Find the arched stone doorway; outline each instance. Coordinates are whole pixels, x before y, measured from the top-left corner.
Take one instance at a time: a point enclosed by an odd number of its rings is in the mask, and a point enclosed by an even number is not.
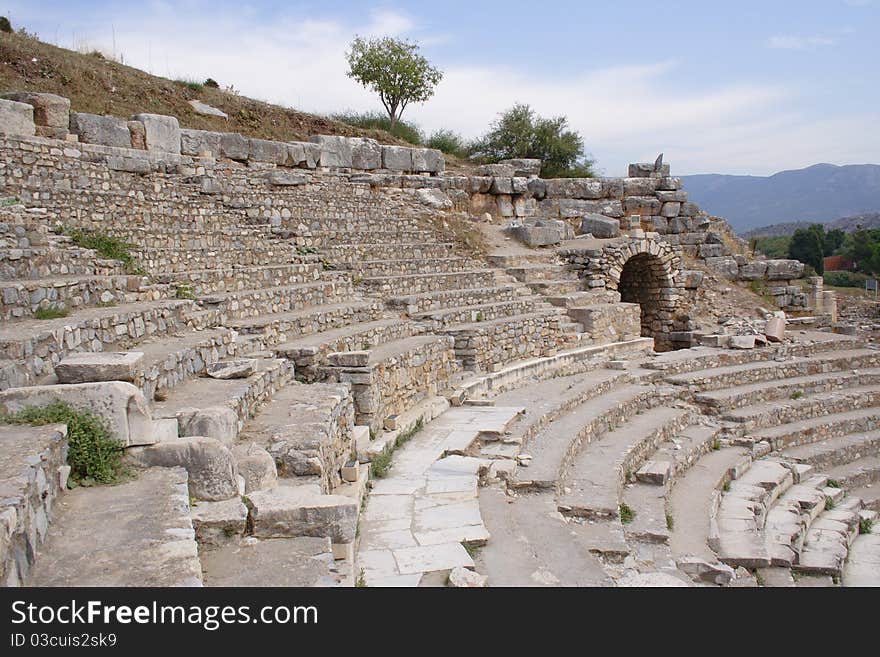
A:
[[[671,282],[667,277],[667,272],[661,260],[656,256],[649,253],[638,253],[627,260],[621,269],[618,286],[622,302],[639,304],[641,311],[641,335],[645,337],[655,337],[665,329],[663,319],[668,317],[669,313],[664,311],[664,297],[669,297],[663,291],[671,287]]]

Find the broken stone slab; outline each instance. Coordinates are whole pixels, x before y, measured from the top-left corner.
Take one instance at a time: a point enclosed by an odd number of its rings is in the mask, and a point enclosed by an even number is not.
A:
[[[448,586],[456,588],[478,588],[487,586],[488,578],[472,570],[461,567],[456,567],[451,570],[448,577]]]
[[[126,120],[110,116],[102,116],[85,113],[70,113],[70,132],[78,136],[79,142],[124,148],[132,148],[132,137]]]
[[[149,446],[133,448],[126,451],[126,458],[137,465],[145,467],[184,467],[188,473],[190,495],[200,500],[213,501],[227,500],[239,495],[239,489],[234,461],[231,452],[219,441],[213,438],[198,436],[187,436]]]
[[[117,381],[104,382],[35,386],[20,388],[13,388],[0,392],[0,414],[11,414],[32,406],[42,407],[57,401],[68,404],[76,410],[90,412],[103,419],[112,435],[123,442],[124,446],[149,445],[157,442],[164,437],[158,422],[152,419],[147,402],[141,390],[130,383]]]
[[[382,164],[383,168],[395,171],[409,172],[413,170],[412,149],[398,146],[382,146]]]
[[[257,359],[238,359],[231,361],[216,362],[208,365],[206,369],[207,376],[216,379],[225,380],[247,378],[255,373],[257,369]]]
[[[445,158],[442,151],[435,149],[419,148],[411,150],[413,172],[439,173],[445,170]]]
[[[143,352],[86,352],[67,355],[56,367],[55,372],[59,383],[66,384],[111,381],[120,381],[133,382],[135,378],[141,371],[144,358]]]
[[[562,241],[574,238],[574,233],[570,223],[560,220],[539,220],[535,222],[515,227],[511,231],[516,239],[533,248],[558,244]]]
[[[30,104],[11,100],[0,100],[0,132],[8,135],[23,136],[34,136],[36,133],[36,128],[34,120],[34,109]]]
[[[276,141],[253,138],[250,138],[248,146],[248,161],[263,162],[284,166],[288,164],[289,150],[288,144]]]
[[[221,155],[221,133],[201,130],[180,129],[181,141],[181,154],[194,157],[202,157],[209,153],[211,157],[216,158]]]
[[[756,336],[752,335],[730,335],[729,346],[732,349],[738,349],[743,350],[754,349],[756,345]]]
[[[280,485],[272,489],[250,493],[245,498],[249,511],[254,536],[261,538],[285,538],[305,536],[330,538],[333,543],[349,543],[355,540],[358,511],[358,501],[346,496],[319,494],[310,487],[302,486],[296,487]]]
[[[620,221],[615,219],[596,214],[587,214],[582,217],[581,226],[581,233],[589,233],[599,239],[606,239],[618,237],[620,234]]]
[[[346,352],[336,352],[328,354],[328,361],[332,367],[365,367],[369,364],[370,351],[348,351]]]
[[[146,133],[146,144],[149,151],[181,154],[181,139],[179,123],[176,117],[156,114],[143,113],[132,116],[131,120],[143,123]]]
[[[238,473],[245,481],[245,495],[256,491],[272,489],[277,485],[277,471],[274,459],[267,450],[254,443],[234,445],[232,452]]]
[[[735,259],[731,256],[722,256],[718,257],[709,257],[704,259],[707,267],[729,279],[733,280],[737,278],[739,273],[739,267]]]
[[[190,100],[188,103],[196,114],[207,116],[220,117],[218,118],[228,119],[228,115],[221,110],[199,100]]]
[[[351,138],[348,140],[351,153],[351,168],[362,170],[373,170],[381,168],[382,164],[382,148],[380,144],[374,140],[363,138]]]
[[[278,186],[299,186],[307,184],[308,180],[307,175],[293,173],[285,171],[274,170],[267,175],[267,180],[271,185]]]
[[[2,94],[3,99],[27,104],[33,106],[33,122],[38,126],[62,129],[66,134],[69,124],[69,116],[71,103],[69,99],[50,93],[24,92],[11,92]]]
[[[352,168],[352,148],[349,138],[338,136],[317,135],[310,137],[310,142],[317,144],[320,148],[320,154],[318,160],[318,165],[323,167],[342,168]]]
[[[804,264],[796,260],[787,259],[766,260],[767,267],[766,278],[771,281],[780,280],[790,280],[800,278],[804,271]]]
[[[191,515],[196,538],[199,544],[216,547],[232,542],[245,533],[248,511],[246,506],[238,497],[228,500],[213,502],[202,501],[195,503],[191,506]]]
[[[393,556],[397,563],[400,574],[406,575],[410,574],[450,570],[457,567],[474,568],[474,562],[460,542],[452,542],[436,545],[400,548],[392,550]]]
[[[231,446],[237,438],[239,429],[239,418],[235,411],[229,406],[213,406],[202,408],[182,408],[177,411],[176,418],[178,425],[178,435],[183,436],[204,436],[216,439],[225,445]]]
[[[306,142],[288,142],[288,158],[291,165],[312,169],[316,168],[318,162],[320,158],[321,146],[318,144]]]
[[[221,133],[220,138],[220,155],[226,158],[239,161],[247,161],[249,154],[249,139],[237,133]]]
[[[679,559],[676,564],[678,568],[689,576],[695,581],[713,584],[725,585],[735,578],[735,572],[733,568],[725,564],[719,563],[711,563],[701,558],[693,556],[686,556]]]
[[[541,159],[531,158],[518,158],[502,160],[498,164],[513,166],[511,177],[535,177],[539,176],[543,163]]]
[[[766,322],[764,330],[764,334],[769,342],[782,342],[785,336],[785,319],[777,317],[773,317]]]
[[[636,473],[637,480],[643,483],[654,485],[665,485],[670,473],[671,465],[670,461],[665,461],[648,460],[644,464]]]

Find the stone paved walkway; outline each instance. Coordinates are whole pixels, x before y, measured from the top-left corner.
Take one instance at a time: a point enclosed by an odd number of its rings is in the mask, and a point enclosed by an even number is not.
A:
[[[478,498],[479,476],[488,469],[489,461],[461,455],[482,433],[501,434],[523,408],[519,407],[483,407],[465,406],[449,410],[424,428],[394,454],[392,467],[386,477],[375,481],[360,521],[361,536],[355,572],[361,572],[367,586],[418,586],[424,574],[449,570],[458,566],[473,567],[474,563],[463,544],[484,545],[490,537],[482,521]]]

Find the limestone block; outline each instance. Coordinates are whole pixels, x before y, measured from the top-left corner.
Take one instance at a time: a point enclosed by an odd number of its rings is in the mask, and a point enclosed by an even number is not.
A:
[[[56,401],[67,403],[76,410],[91,412],[104,420],[112,434],[127,446],[153,444],[162,437],[151,416],[147,402],[141,390],[130,383],[113,381],[106,382],[35,386],[23,388],[13,388],[0,392],[0,414],[10,414],[30,406],[45,406]]]
[[[701,258],[719,257],[725,255],[726,250],[724,246],[719,244],[700,244],[698,252]]]
[[[628,176],[632,178],[641,177],[664,177],[669,176],[670,168],[670,164],[661,164],[659,168],[655,167],[655,163],[634,163],[629,165],[628,170]]]
[[[199,130],[181,129],[181,154],[196,157],[200,156],[206,152],[210,152],[212,157],[216,158],[221,156],[221,141],[222,133]]]
[[[513,177],[516,170],[514,166],[510,164],[501,163],[482,165],[477,168],[477,176],[498,177]]]
[[[764,334],[769,342],[782,342],[785,335],[785,318],[773,317],[765,323]]]
[[[587,199],[592,200],[604,198],[606,195],[606,186],[601,179],[575,179],[553,179],[545,181],[546,185],[546,196],[552,198]]]
[[[731,335],[729,343],[730,348],[743,350],[754,349],[756,345],[756,335]]]
[[[110,116],[102,116],[84,113],[70,113],[70,132],[78,136],[79,142],[124,148],[132,148],[131,133],[126,120]]]
[[[143,122],[146,132],[147,149],[151,151],[180,154],[181,150],[181,140],[179,123],[176,117],[156,114],[138,114],[131,117],[131,120]]]
[[[447,210],[452,209],[454,204],[446,193],[438,189],[419,189],[416,193],[417,198],[424,204],[432,208],[440,210]]]
[[[27,104],[33,106],[33,120],[36,125],[60,129],[66,132],[69,126],[70,100],[66,98],[50,93],[24,92],[11,92],[0,95],[4,99]]]
[[[585,214],[582,219],[580,230],[582,234],[590,233],[595,237],[601,239],[615,238],[620,235],[620,220],[594,214]]]
[[[238,359],[236,360],[211,363],[206,367],[206,372],[209,377],[222,380],[247,378],[255,373],[257,368],[257,359]]]
[[[199,544],[216,547],[224,545],[243,535],[246,527],[248,512],[246,505],[238,497],[227,500],[210,502],[203,501],[193,504],[190,512],[196,538]]]
[[[178,436],[203,436],[213,438],[225,445],[232,445],[238,437],[238,416],[232,408],[227,406],[211,406],[203,408],[183,408],[177,411],[176,418],[178,425]]]
[[[681,206],[681,202],[663,202],[662,205],[660,214],[665,217],[670,218],[678,216],[680,214]]]
[[[623,204],[617,200],[586,200],[578,199],[560,198],[558,201],[559,215],[564,218],[569,217],[580,217],[586,214],[598,214],[614,218],[620,218],[624,216]]]
[[[684,270],[679,273],[679,278],[686,290],[687,289],[695,289],[699,287],[703,281],[704,275],[703,271],[693,270]]]
[[[512,230],[514,237],[528,246],[533,247],[548,246],[560,243],[562,241],[574,238],[573,229],[569,223],[561,220],[548,220],[540,219],[532,223],[526,224],[517,227]]]
[[[489,193],[497,195],[512,194],[513,192],[513,187],[512,178],[506,177],[493,177]]]
[[[110,381],[122,381],[133,382],[136,376],[141,370],[144,357],[143,352],[86,352],[71,354],[64,358],[54,369],[59,382],[65,384]]]
[[[187,470],[190,495],[200,500],[213,501],[222,501],[238,496],[238,486],[234,461],[231,452],[219,441],[213,438],[198,436],[188,436],[143,447],[138,447],[127,450],[126,458],[138,465],[146,467],[183,467]]]
[[[196,114],[207,116],[217,117],[225,119],[229,119],[226,113],[219,109],[203,102],[199,100],[190,100],[188,103]]]
[[[461,588],[487,587],[488,578],[470,569],[459,566],[452,569],[448,577],[448,584],[450,587]]]
[[[701,558],[694,556],[686,556],[679,559],[676,564],[680,570],[688,575],[695,581],[700,582],[722,585],[727,584],[734,579],[735,575],[733,568],[725,564],[719,562],[711,563]]]
[[[766,278],[769,280],[790,280],[802,277],[804,269],[804,264],[796,260],[786,259],[777,259],[775,260],[767,260],[767,269]]]
[[[288,142],[289,156],[289,160],[292,166],[296,166],[313,169],[317,167],[320,158],[321,146],[318,144],[307,142]]]
[[[683,184],[681,178],[675,177],[664,177],[659,181],[657,188],[660,191],[676,191],[681,189]]]
[[[34,109],[30,104],[9,100],[0,100],[0,132],[8,135],[25,136],[34,136],[36,132],[34,120]]]
[[[247,160],[249,155],[249,140],[245,137],[236,133],[221,133],[220,140],[220,155],[229,159],[243,161]]]
[[[374,170],[382,167],[382,148],[380,144],[373,139],[353,138],[349,139],[351,150],[351,168],[362,170]]]
[[[270,163],[283,166],[288,163],[289,146],[286,143],[262,139],[250,138],[248,148],[248,160],[251,161]]]
[[[383,168],[395,171],[412,171],[413,167],[412,156],[412,149],[398,146],[382,146],[382,164]]]
[[[332,367],[366,367],[369,361],[370,351],[349,351],[347,352],[335,352],[328,355],[328,361]]]
[[[528,192],[537,200],[543,200],[546,196],[546,181],[539,178],[533,178],[528,181],[527,188]]]
[[[757,280],[762,279],[765,277],[767,270],[767,265],[766,261],[756,261],[746,263],[740,266],[739,277],[744,280]]]
[[[346,496],[317,494],[310,486],[289,487],[284,485],[265,491],[256,491],[246,496],[254,536],[261,538],[284,538],[305,536],[330,538],[333,543],[351,543],[355,538],[358,510],[357,500]]]
[[[323,167],[344,168],[352,168],[352,147],[351,142],[347,137],[319,135],[310,138],[311,142],[317,144],[320,148],[320,155],[318,161],[318,165]]]
[[[643,196],[634,196],[630,197],[626,197],[623,202],[623,209],[626,215],[636,214],[646,216],[657,215],[668,216],[661,213],[662,205],[659,200],[653,197]]]
[[[622,179],[624,196],[653,196],[655,193],[660,180],[646,177],[631,177]]]
[[[507,165],[513,167],[512,177],[539,177],[542,166],[542,160],[533,158],[517,158],[503,160],[498,164]]]
[[[308,183],[308,178],[303,174],[299,174],[281,170],[273,170],[267,176],[267,180],[271,185],[278,186],[300,186]]]
[[[705,262],[708,267],[714,271],[719,273],[732,280],[736,279],[738,275],[739,269],[735,259],[730,256],[722,256],[720,257],[710,257],[705,259]]]
[[[277,485],[277,471],[275,461],[266,449],[254,443],[238,444],[231,449],[238,473],[245,481],[245,494],[261,490],[267,490],[273,488]]]
[[[108,169],[115,171],[121,171],[143,175],[148,174],[154,169],[151,163],[146,157],[130,157],[110,156],[107,160]]]
[[[131,143],[131,148],[139,150],[147,151],[146,132],[144,124],[138,121],[128,121],[127,126],[129,130]]]

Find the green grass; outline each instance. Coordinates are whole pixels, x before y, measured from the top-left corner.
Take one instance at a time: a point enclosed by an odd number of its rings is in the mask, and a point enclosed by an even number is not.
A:
[[[621,503],[619,506],[619,511],[620,519],[623,524],[628,524],[632,522],[636,514],[634,510],[625,503]]]
[[[116,482],[126,473],[122,463],[123,442],[112,436],[105,422],[92,413],[75,410],[67,404],[60,402],[54,402],[46,406],[26,408],[14,414],[0,418],[4,423],[37,426],[52,424],[66,424],[69,448],[68,455],[68,463],[71,467],[71,480],[83,484],[110,484]]]
[[[825,505],[825,510],[828,511],[833,510],[835,507],[835,502],[829,497],[830,498],[826,498]]]
[[[841,486],[838,480],[833,479],[829,479],[826,484],[827,487],[834,488],[841,488]]]
[[[668,530],[671,531],[674,529],[674,519],[672,515],[668,513],[667,512],[665,516],[666,518],[666,525]]]
[[[187,284],[177,284],[175,291],[175,298],[179,299],[194,300],[196,297],[194,293],[191,285]]]
[[[8,207],[16,205],[20,203],[20,201],[16,196],[11,196],[0,199],[0,207]]]
[[[790,399],[793,400],[797,400],[803,397],[804,393],[801,391],[796,391],[792,393],[791,392]]]
[[[480,546],[467,542],[463,542],[461,543],[465,550],[472,559],[476,559],[478,557],[480,550]]]
[[[869,518],[861,518],[859,524],[859,534],[870,534],[873,529],[873,520]]]
[[[424,422],[423,418],[419,418],[417,422],[409,429],[399,434],[391,446],[387,446],[381,453],[374,457],[371,463],[371,472],[375,478],[384,478],[390,469],[392,462],[393,453],[412,439],[424,426]],[[371,431],[371,439],[375,438]]]
[[[446,154],[453,155],[457,157],[463,158],[467,157],[468,145],[462,137],[453,131],[446,129],[439,129],[430,136],[425,143],[426,147],[439,150]]]
[[[363,569],[360,569],[356,580],[355,587],[367,587],[364,571]]]
[[[49,320],[67,317],[70,311],[66,308],[42,307],[36,310],[33,315],[35,319],[42,320]]]
[[[416,124],[399,120],[392,131],[390,121],[387,115],[377,112],[362,112],[346,111],[331,115],[330,119],[358,128],[383,130],[402,140],[414,145],[422,145],[424,139],[421,131]]]
[[[203,91],[205,85],[203,83],[191,78],[181,78],[173,80],[177,84],[188,88],[194,91],[199,92]]]
[[[729,481],[728,481],[726,482],[725,482],[722,488],[725,493],[730,491],[731,485]]]
[[[137,267],[131,252],[132,245],[121,239],[93,231],[81,229],[63,230],[77,246],[94,250],[103,258],[118,260],[122,262],[127,273],[135,275],[143,274],[143,270]]]

